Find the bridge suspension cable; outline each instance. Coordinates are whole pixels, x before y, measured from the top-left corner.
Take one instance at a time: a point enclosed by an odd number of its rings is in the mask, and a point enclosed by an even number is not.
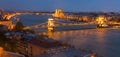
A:
[[[51,18],[51,22],[49,19],[48,22],[41,23],[36,25],[30,26],[26,26],[25,29],[33,29],[40,28],[44,28],[53,29],[51,28],[55,27],[68,26],[77,26],[90,25],[95,25],[95,23],[82,23],[84,22],[80,23],[66,23],[57,21],[53,21]]]

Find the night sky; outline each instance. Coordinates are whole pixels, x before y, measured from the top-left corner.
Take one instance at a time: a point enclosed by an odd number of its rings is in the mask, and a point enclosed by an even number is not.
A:
[[[55,11],[56,8],[61,8],[65,11],[76,11],[74,12],[79,11],[106,11],[104,12],[111,11],[116,11],[114,12],[118,11],[116,12],[120,11],[120,0],[0,0],[0,9],[15,10],[22,10],[37,11]]]

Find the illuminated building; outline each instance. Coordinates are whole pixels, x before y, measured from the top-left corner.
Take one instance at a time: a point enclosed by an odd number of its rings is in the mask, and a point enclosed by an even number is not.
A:
[[[84,16],[82,17],[84,22],[88,22],[88,16]]]
[[[108,26],[106,24],[107,20],[105,16],[98,16],[96,19],[96,21],[98,25],[98,27],[103,27]]]
[[[9,31],[10,30],[14,29],[14,26],[16,25],[12,24],[12,21],[0,21],[0,25],[4,25],[8,27]]]
[[[53,15],[54,17],[58,17],[59,19],[59,17],[63,18],[64,17],[64,13],[63,13],[62,9],[56,9],[55,13]]]

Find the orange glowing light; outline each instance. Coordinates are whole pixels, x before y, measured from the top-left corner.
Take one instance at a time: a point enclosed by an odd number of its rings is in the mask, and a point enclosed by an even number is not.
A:
[[[3,52],[3,48],[1,46],[0,48],[0,57],[2,56]]]

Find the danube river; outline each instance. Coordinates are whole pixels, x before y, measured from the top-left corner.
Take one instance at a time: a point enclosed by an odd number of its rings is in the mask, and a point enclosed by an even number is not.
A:
[[[51,32],[50,33],[50,37],[53,39],[64,42],[65,43],[69,44],[75,47],[76,49],[83,48],[92,50],[97,53],[105,57],[120,57],[120,29],[107,28],[103,29],[99,29],[95,27],[93,28],[95,29],[82,29],[84,28],[80,29],[82,28],[78,29],[76,26],[76,28],[74,27],[70,27],[66,29],[70,29],[69,30],[65,30],[63,29],[62,31],[62,28],[56,28],[57,31]],[[23,23],[23,24],[27,26],[29,25],[33,25],[42,23],[47,21],[47,19],[51,16],[40,15],[36,16],[38,15],[20,15],[22,16],[17,16]],[[74,28],[73,31],[71,28]]]

